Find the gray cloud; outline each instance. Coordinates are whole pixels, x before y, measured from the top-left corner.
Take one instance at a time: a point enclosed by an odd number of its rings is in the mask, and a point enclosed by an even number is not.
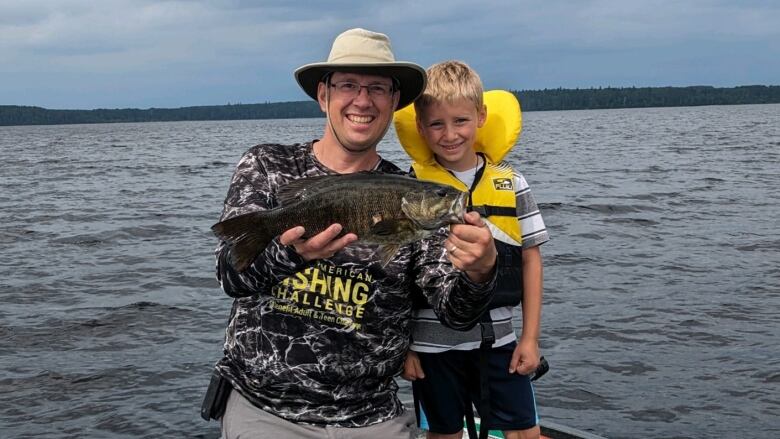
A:
[[[490,87],[537,88],[555,86],[689,84],[737,85],[734,81],[764,83],[779,76],[780,5],[770,1],[731,2],[712,0],[669,1],[594,0],[574,1],[465,1],[331,2],[300,4],[286,1],[206,0],[175,1],[129,0],[0,1],[0,104],[10,103],[58,107],[133,106],[169,106],[306,99],[292,80],[291,70],[302,64],[326,58],[333,36],[348,27],[362,26],[390,34],[398,57],[425,65],[454,57],[473,64]]]

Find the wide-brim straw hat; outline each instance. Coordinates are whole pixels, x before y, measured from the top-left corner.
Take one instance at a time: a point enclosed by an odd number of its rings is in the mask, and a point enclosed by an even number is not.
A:
[[[318,84],[328,73],[342,71],[392,77],[396,79],[400,90],[400,95],[397,109],[403,108],[414,101],[424,90],[426,83],[426,74],[424,69],[416,63],[396,61],[391,47],[389,38],[385,35],[359,28],[354,28],[346,31],[337,36],[334,41],[327,61],[323,62],[307,64],[298,68],[295,72],[296,80],[304,91],[316,101]]]

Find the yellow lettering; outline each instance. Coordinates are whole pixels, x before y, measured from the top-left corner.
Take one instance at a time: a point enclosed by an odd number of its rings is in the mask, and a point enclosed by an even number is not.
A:
[[[310,291],[315,292],[319,289],[320,294],[327,294],[327,279],[324,277],[320,277],[320,270],[316,269],[311,272],[311,284]]]
[[[364,293],[367,292],[369,288],[367,284],[362,282],[356,282],[352,290],[352,302],[360,305],[365,304],[368,298],[368,295]]]
[[[305,289],[308,285],[308,280],[306,276],[310,270],[308,267],[304,272],[299,272],[294,275],[298,279],[293,279],[293,287],[297,290],[301,290]]]
[[[291,295],[289,300],[291,301],[298,302],[299,300],[299,291],[295,290]]]
[[[336,306],[336,311],[337,313],[351,317],[353,313],[353,308],[352,306],[339,303],[337,303]]]
[[[352,280],[347,278],[346,283],[343,278],[335,278],[333,284],[333,300],[339,300],[345,302],[349,301],[350,295],[351,284]]]

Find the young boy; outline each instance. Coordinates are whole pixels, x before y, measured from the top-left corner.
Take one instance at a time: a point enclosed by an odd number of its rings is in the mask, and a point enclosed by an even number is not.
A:
[[[497,98],[496,107],[506,106],[507,95],[515,109],[514,120],[498,120],[486,133],[488,115],[500,119],[513,117],[491,110],[491,101],[483,102],[483,90],[479,76],[466,63],[449,61],[429,67],[427,88],[414,104],[416,129],[411,127],[411,117],[407,115],[406,122],[396,113],[396,129],[403,146],[413,159],[413,173],[417,178],[442,182],[470,192],[470,207],[482,214],[492,232],[499,254],[497,283],[493,301],[479,324],[470,331],[456,331],[442,326],[427,303],[417,304],[413,320],[411,351],[407,355],[403,376],[412,381],[421,427],[427,427],[429,438],[458,438],[462,436],[464,415],[474,403],[481,418],[483,429],[502,430],[507,438],[539,438],[540,434],[533,390],[529,377],[539,364],[539,339],[542,289],[542,260],[539,246],[549,239],[540,212],[523,176],[501,160],[515,143],[520,129],[519,105],[513,95],[505,92],[487,92],[484,96]],[[471,257],[469,243],[453,241],[446,245],[450,260],[458,268]],[[512,311],[522,300],[522,333],[517,341],[512,324]],[[493,144],[480,145],[480,139],[491,139]],[[514,123],[516,131],[505,134]]]

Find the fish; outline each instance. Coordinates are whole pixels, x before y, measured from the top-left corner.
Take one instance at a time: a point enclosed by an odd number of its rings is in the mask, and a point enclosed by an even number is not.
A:
[[[279,205],[271,209],[250,212],[221,221],[211,227],[212,232],[229,247],[230,263],[239,272],[245,271],[272,240],[283,232],[297,226],[303,226],[305,230],[304,239],[310,238],[336,222],[342,225],[340,236],[350,233],[356,234],[359,242],[379,246],[375,254],[382,266],[386,266],[401,246],[428,237],[443,226],[463,223],[468,194],[449,186],[401,175],[389,174],[373,171],[310,177],[292,181],[279,189],[276,196]]]

